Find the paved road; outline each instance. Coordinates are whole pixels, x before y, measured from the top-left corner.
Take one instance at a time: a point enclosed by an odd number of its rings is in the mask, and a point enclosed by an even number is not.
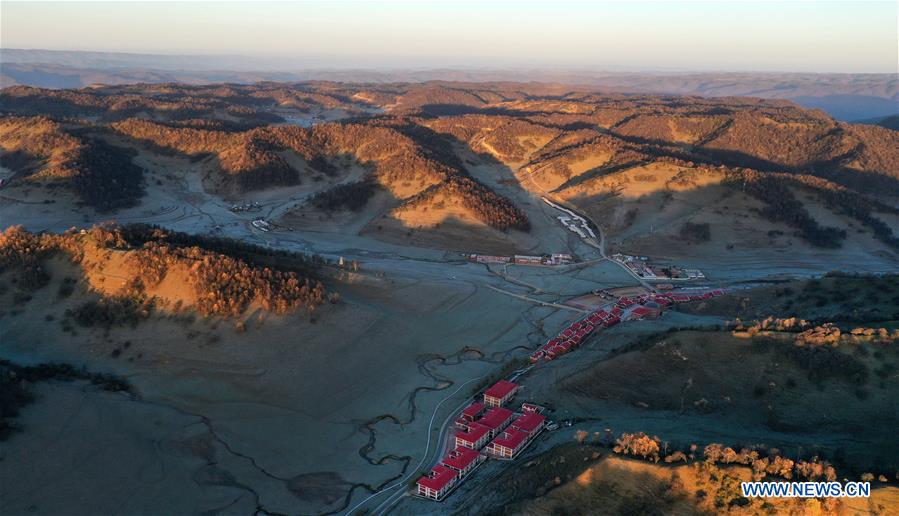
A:
[[[524,295],[515,293],[487,284],[485,286],[493,290],[504,294],[513,297],[544,306],[568,310],[586,314],[591,312],[590,311],[581,309],[575,307],[557,303],[538,300]]]
[[[443,455],[445,451],[441,443],[445,443],[450,423],[455,420],[456,415],[463,407],[471,402],[470,397],[453,410],[449,414],[442,424],[434,451],[430,454],[432,429],[439,408],[448,400],[452,398],[468,384],[480,380],[487,375],[482,376],[470,379],[463,383],[455,390],[436,405],[429,422],[425,450],[418,465],[402,478],[393,484],[384,488],[377,492],[372,494],[350,509],[344,514],[349,515],[356,511],[361,509],[371,500],[387,492],[395,490],[399,487],[405,486],[411,477],[420,473],[422,466],[426,463],[436,463]],[[375,508],[372,513],[377,514],[388,509],[407,493],[405,489],[399,489]]]

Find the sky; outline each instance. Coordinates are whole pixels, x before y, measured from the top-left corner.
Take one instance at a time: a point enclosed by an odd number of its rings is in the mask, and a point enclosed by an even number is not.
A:
[[[892,73],[899,71],[899,1],[875,2],[693,2],[673,1],[585,2],[470,1],[362,2],[18,2],[0,0],[0,47],[169,54],[241,55],[258,64],[258,68],[320,66],[339,68],[453,67],[458,68],[540,68],[567,70],[871,72]]]

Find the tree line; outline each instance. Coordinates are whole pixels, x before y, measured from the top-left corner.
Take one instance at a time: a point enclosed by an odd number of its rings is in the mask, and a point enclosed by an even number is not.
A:
[[[189,287],[196,292],[196,310],[204,315],[239,316],[252,302],[258,302],[263,309],[282,314],[304,307],[311,311],[328,300],[328,294],[315,272],[323,262],[320,258],[287,252],[271,251],[252,245],[226,239],[218,239],[167,231],[151,226],[126,226],[108,225],[95,227],[83,234],[71,231],[61,235],[31,233],[20,227],[10,227],[0,235],[0,273],[14,270],[17,283],[21,290],[33,290],[45,286],[51,277],[42,262],[53,255],[63,253],[76,263],[84,263],[85,246],[91,245],[126,252],[126,261],[132,268],[132,277],[124,294],[87,303],[68,314],[84,326],[135,323],[140,314],[153,308],[152,302],[144,296],[145,288],[158,284],[173,269],[186,272]]]

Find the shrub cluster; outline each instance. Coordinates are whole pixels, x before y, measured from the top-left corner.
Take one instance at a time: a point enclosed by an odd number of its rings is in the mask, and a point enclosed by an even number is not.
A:
[[[368,201],[375,193],[378,187],[377,183],[371,180],[365,180],[351,183],[338,185],[317,194],[312,197],[309,202],[314,206],[319,209],[330,212],[346,209],[357,212],[363,208]]]
[[[679,231],[680,238],[685,242],[692,244],[707,242],[711,239],[710,223],[699,223],[685,222],[681,227]]]

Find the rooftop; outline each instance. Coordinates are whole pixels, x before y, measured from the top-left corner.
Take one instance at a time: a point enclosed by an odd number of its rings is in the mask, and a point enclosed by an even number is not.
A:
[[[519,430],[515,428],[511,428],[503,433],[493,441],[493,443],[511,449],[515,449],[523,443],[527,439],[528,435],[526,432]]]
[[[445,487],[456,478],[456,472],[448,467],[440,465],[436,465],[427,476],[420,478],[417,483],[433,490],[438,491]]]
[[[495,407],[489,411],[480,419],[476,422],[490,429],[495,429],[501,426],[510,419],[513,414],[512,410],[502,407]]]
[[[456,437],[461,438],[468,442],[476,442],[488,433],[491,429],[478,422],[470,424],[466,432],[456,434]]]
[[[475,417],[482,412],[485,406],[483,403],[476,402],[473,403],[463,410],[461,414],[470,418],[474,418]]]
[[[539,414],[533,413],[527,413],[516,419],[513,423],[513,427],[517,428],[529,433],[541,426],[545,420],[545,417]]]
[[[632,312],[633,315],[640,317],[653,313],[653,310],[642,306],[634,309]]]
[[[486,391],[484,395],[497,398],[502,398],[506,396],[515,391],[518,386],[514,383],[504,380],[500,380]]]
[[[479,455],[479,452],[465,447],[459,447],[449,452],[442,462],[445,465],[459,470],[463,470],[476,460]]]

